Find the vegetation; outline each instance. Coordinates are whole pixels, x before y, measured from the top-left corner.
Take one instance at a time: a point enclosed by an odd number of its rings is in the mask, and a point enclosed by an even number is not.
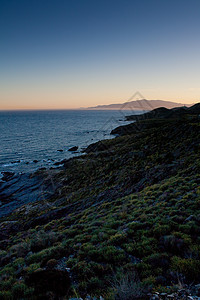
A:
[[[131,293],[137,299],[142,299],[152,289],[166,290],[173,289],[180,280],[183,284],[198,283],[200,271],[200,175],[200,124],[198,118],[180,120],[166,120],[148,128],[124,135],[111,140],[107,140],[88,147],[88,154],[66,161],[63,168],[58,171],[51,170],[52,180],[56,188],[54,196],[37,203],[31,203],[23,206],[1,220],[0,263],[0,299],[53,299],[60,296],[67,300],[71,296],[101,295],[106,299],[131,299]],[[40,171],[46,179],[49,171]]]

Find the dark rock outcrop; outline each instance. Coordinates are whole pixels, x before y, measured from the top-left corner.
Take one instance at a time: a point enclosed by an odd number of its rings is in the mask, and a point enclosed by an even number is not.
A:
[[[14,172],[1,172],[2,176],[3,175],[2,179],[3,181],[7,181],[11,179],[14,175]]]
[[[18,174],[14,175],[14,173],[8,172],[3,172],[6,173],[3,178],[5,182],[0,182],[0,195],[1,203],[0,218],[10,213],[17,208],[24,204],[43,199],[45,198],[45,191],[51,192],[53,187],[50,181],[45,181],[45,177],[48,177],[48,174],[44,177],[39,175],[25,174]]]
[[[83,150],[83,152],[88,153],[99,151],[103,151],[108,149],[107,148],[105,144],[101,141],[94,143],[89,145],[88,147]]]
[[[78,150],[78,146],[75,146],[73,147],[67,150],[73,152]]]

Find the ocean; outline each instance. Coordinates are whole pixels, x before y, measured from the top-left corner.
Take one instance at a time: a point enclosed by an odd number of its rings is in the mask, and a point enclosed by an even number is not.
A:
[[[0,172],[7,171],[17,173],[32,172],[42,167],[51,167],[56,162],[81,154],[81,150],[90,144],[101,140],[111,138],[115,136],[110,135],[111,130],[120,125],[129,124],[124,119],[125,115],[133,114],[132,111],[117,111],[73,110],[58,110],[54,111],[0,111]],[[78,146],[77,153],[67,151],[73,146]]]

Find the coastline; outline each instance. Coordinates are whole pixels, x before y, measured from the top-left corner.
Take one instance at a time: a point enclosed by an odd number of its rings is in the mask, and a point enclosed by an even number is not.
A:
[[[53,159],[49,157],[40,161],[34,158],[30,161],[25,161],[23,158],[18,160],[14,160],[9,162],[5,164],[6,168],[0,172],[0,189],[1,209],[0,218],[10,214],[13,210],[18,208],[22,205],[37,201],[43,199],[45,194],[45,190],[48,190],[47,195],[50,193],[49,188],[49,184],[46,184],[46,176],[48,179],[49,175],[47,174],[59,171],[64,165],[69,160],[76,158],[78,159],[83,155],[87,154],[87,149],[91,149],[93,145],[97,145],[101,144],[105,140],[110,140],[116,137],[116,135],[112,135],[111,130],[109,133],[110,137],[105,136],[105,138],[100,140],[97,139],[95,142],[91,141],[88,143],[87,138],[85,141],[85,146],[79,145],[69,148],[73,145],[66,147],[69,149],[62,150],[64,148],[56,150],[59,155],[60,152],[60,159]],[[27,170],[24,171],[19,165],[27,166]],[[74,155],[67,158],[61,158],[67,154]],[[123,122],[128,123],[130,122],[124,119]],[[29,170],[29,166],[32,166],[33,170]],[[76,148],[73,152],[71,149],[75,147]],[[120,118],[116,123],[122,121]],[[41,191],[41,185],[44,188]],[[13,113],[13,110],[8,112]],[[54,189],[51,186],[50,190]],[[62,112],[61,109],[57,111]],[[22,113],[24,111],[19,111]],[[117,115],[120,117],[120,114]],[[96,138],[94,137],[92,140]],[[26,111],[29,112],[33,111]]]
[[[64,161],[62,167],[50,170],[50,175],[47,170],[41,170],[34,175],[43,177],[53,188],[52,192],[44,199],[24,205],[8,216],[3,218],[1,224],[1,242],[4,252],[0,258],[3,273],[9,263],[14,264],[20,258],[23,265],[15,275],[16,281],[20,278],[27,288],[33,287],[36,293],[44,297],[49,289],[56,295],[60,293],[48,285],[44,288],[43,273],[48,279],[54,271],[56,283],[66,274],[66,268],[70,277],[68,281],[69,287],[62,293],[69,293],[70,297],[74,297],[73,286],[83,299],[87,294],[98,296],[102,295],[106,300],[120,292],[119,287],[115,285],[114,290],[109,283],[115,273],[123,281],[130,273],[137,277],[136,291],[141,294],[141,299],[152,299],[155,290],[163,300],[161,293],[173,294],[172,299],[182,299],[178,294],[178,279],[184,280],[183,288],[189,290],[188,294],[198,295],[197,287],[199,278],[200,265],[196,250],[199,246],[198,238],[200,225],[199,197],[200,147],[199,120],[196,116],[192,119],[168,119],[157,124],[150,120],[145,123],[146,128],[137,125],[137,130],[131,133],[127,132],[113,139],[105,140],[89,145],[86,150],[87,154]]]

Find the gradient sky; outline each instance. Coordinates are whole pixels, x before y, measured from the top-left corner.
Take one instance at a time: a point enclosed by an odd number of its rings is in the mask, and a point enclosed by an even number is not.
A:
[[[147,99],[161,99],[187,103],[200,102],[200,0],[194,0],[64,0],[0,0],[0,109],[33,109],[74,108],[92,106],[100,104],[120,103],[125,101],[138,90]]]

